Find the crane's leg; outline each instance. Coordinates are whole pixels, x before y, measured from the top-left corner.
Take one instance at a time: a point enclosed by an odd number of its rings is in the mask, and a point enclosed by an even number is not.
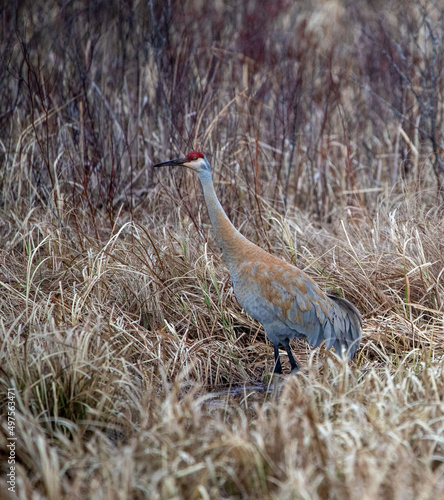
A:
[[[291,372],[295,372],[299,369],[297,364],[292,354],[289,342],[289,338],[285,339],[281,342],[285,349],[288,355],[291,366]]]
[[[282,369],[279,352],[278,344],[273,344],[274,349],[274,353],[275,363],[274,373],[281,374],[282,374]]]

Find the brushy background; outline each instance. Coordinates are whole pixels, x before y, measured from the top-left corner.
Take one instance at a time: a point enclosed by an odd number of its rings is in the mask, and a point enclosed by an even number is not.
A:
[[[218,1],[27,0],[0,7],[0,486],[2,498],[49,499],[281,498],[286,499],[438,499],[444,489],[444,159],[443,0]],[[178,169],[154,171],[151,164],[184,155],[193,149],[205,152],[212,165],[216,190],[231,221],[253,242],[302,268],[326,290],[350,299],[363,312],[363,343],[356,359],[346,365],[322,348],[313,353],[303,341],[292,343],[302,371],[270,385],[274,353],[260,326],[243,312],[232,294],[229,277],[212,235],[200,186],[191,172]],[[8,490],[8,437],[12,428],[17,438],[15,493]],[[8,415],[7,390],[15,395],[15,413]]]

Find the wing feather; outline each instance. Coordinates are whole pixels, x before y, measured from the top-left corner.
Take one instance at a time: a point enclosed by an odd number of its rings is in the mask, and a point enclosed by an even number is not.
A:
[[[274,335],[277,340],[292,337],[285,328],[294,332],[294,336],[305,336],[311,346],[317,347],[325,340],[328,349],[334,346],[339,355],[345,350],[350,358],[355,354],[361,339],[361,318],[358,310],[345,299],[325,294],[315,282],[298,269],[267,254],[258,260],[246,259],[238,269],[238,278],[234,283],[236,296],[245,309],[268,329],[267,335]],[[244,282],[239,278],[245,274]],[[276,326],[271,326],[277,321]]]
[[[295,290],[291,290],[292,300],[290,309],[286,312],[279,309],[281,318],[289,328],[305,336],[312,347],[316,349],[325,339],[327,349],[334,347],[338,355],[342,355],[343,350],[348,354],[349,358],[353,357],[360,343],[361,337],[361,317],[359,311],[347,300],[332,295],[322,296],[311,285],[305,294],[300,293],[294,294]]]

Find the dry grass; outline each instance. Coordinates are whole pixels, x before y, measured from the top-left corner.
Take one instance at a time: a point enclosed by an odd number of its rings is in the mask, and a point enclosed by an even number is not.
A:
[[[444,228],[442,144],[444,85],[441,74],[444,59],[437,47],[442,35],[442,1],[414,2],[399,17],[397,1],[357,9],[350,2],[269,2],[259,9],[254,0],[238,5],[190,1],[165,3],[70,2],[62,9],[54,2],[22,2],[15,14],[10,6],[2,11],[0,106],[0,488],[6,499],[150,498],[437,499],[444,489]],[[352,300],[364,315],[363,343],[356,359],[345,365],[322,347],[313,353],[303,341],[292,344],[302,368],[299,374],[272,381],[273,351],[261,328],[241,310],[234,297],[227,272],[212,236],[199,184],[190,172],[165,170],[154,175],[151,163],[172,158],[192,149],[204,150],[212,162],[217,192],[231,220],[252,241],[302,268],[327,290]],[[8,394],[14,394],[15,492],[8,491],[11,451]]]

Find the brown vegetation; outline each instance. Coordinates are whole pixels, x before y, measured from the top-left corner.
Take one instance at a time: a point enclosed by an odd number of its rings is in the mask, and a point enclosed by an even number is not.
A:
[[[417,0],[407,5],[395,1],[233,2],[173,1],[169,2],[75,1],[62,3],[52,0],[1,7],[0,61],[0,490],[12,498],[188,498],[437,499],[444,488],[444,196],[443,129],[444,95],[442,38],[444,4],[439,0]],[[300,266],[326,290],[351,300],[364,314],[363,344],[356,358],[347,365],[322,348],[313,353],[303,341],[293,345],[302,372],[270,385],[274,353],[260,326],[242,312],[233,295],[228,275],[212,236],[199,184],[189,171],[153,171],[152,164],[196,149],[204,151],[212,163],[216,189],[227,214],[242,233],[263,248]],[[15,394],[15,493],[8,491],[9,457],[8,388]]]

